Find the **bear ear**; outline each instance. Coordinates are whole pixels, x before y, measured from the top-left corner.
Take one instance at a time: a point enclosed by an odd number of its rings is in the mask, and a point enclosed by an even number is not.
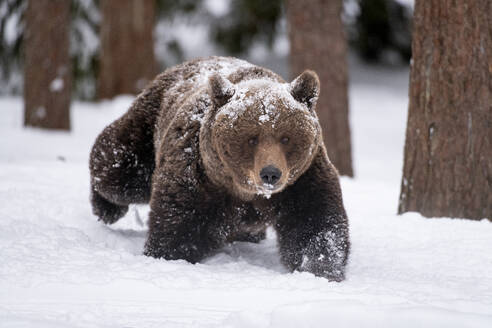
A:
[[[290,84],[290,91],[293,97],[298,101],[304,104],[311,110],[315,107],[317,99],[319,95],[320,85],[319,79],[317,75],[314,71],[309,70],[305,70],[303,73],[293,80]]]
[[[233,84],[229,80],[217,73],[210,76],[209,81],[209,92],[213,102],[217,106],[215,107],[220,107],[227,103],[232,96],[233,96],[235,92],[235,88]]]

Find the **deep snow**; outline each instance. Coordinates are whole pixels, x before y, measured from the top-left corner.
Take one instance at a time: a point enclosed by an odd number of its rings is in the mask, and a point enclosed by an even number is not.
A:
[[[351,82],[350,98],[356,179],[342,178],[344,199],[350,222],[352,246],[346,281],[339,283],[330,282],[307,273],[288,273],[279,262],[273,232],[262,244],[235,243],[200,264],[192,265],[183,261],[165,261],[141,256],[145,239],[147,207],[133,208],[126,217],[113,226],[104,226],[91,213],[89,202],[88,153],[97,133],[107,124],[126,110],[133,98],[123,97],[95,104],[74,102],[72,113],[73,131],[69,133],[44,131],[22,128],[22,103],[20,98],[0,98],[0,327],[354,327],[492,327],[492,223],[485,221],[426,219],[415,213],[396,216],[401,173],[407,101],[407,71],[385,72],[368,69]]]

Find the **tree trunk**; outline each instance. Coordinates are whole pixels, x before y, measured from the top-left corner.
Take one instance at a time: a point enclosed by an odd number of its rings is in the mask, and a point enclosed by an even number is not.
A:
[[[70,130],[70,104],[72,77],[69,50],[70,1],[62,0],[29,0],[25,14],[26,24],[24,47],[25,56],[24,69],[24,98],[25,102],[24,125],[53,129]]]
[[[414,22],[413,59],[410,80],[410,99],[406,137],[403,175],[399,207],[399,213],[416,211],[427,217],[454,217],[474,219],[492,218],[492,2],[488,0],[458,1],[439,0],[417,0],[415,4]]]
[[[348,100],[347,45],[341,20],[342,0],[312,0],[306,1],[288,0],[287,5],[287,17],[289,24],[290,52],[290,70],[292,75],[296,76],[306,69],[312,69],[320,76],[321,90],[317,106],[317,111],[323,131],[323,136],[330,160],[342,175],[353,176],[351,149],[351,139],[348,115]]]
[[[149,81],[153,79],[157,71],[154,54],[153,32],[155,17],[155,0],[100,0],[102,17],[101,28],[101,52],[98,82],[98,98],[110,98],[123,93],[135,94],[142,90]]]

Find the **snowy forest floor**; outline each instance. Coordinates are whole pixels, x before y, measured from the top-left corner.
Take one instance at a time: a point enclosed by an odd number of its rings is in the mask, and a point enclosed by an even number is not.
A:
[[[20,98],[0,97],[0,327],[329,327],[492,327],[492,224],[486,220],[478,221],[442,219],[426,219],[415,213],[396,216],[400,185],[407,106],[407,70],[385,71],[368,68],[352,78],[350,93],[352,137],[356,179],[342,178],[343,195],[350,222],[352,248],[345,282],[330,282],[307,273],[288,273],[279,262],[274,232],[260,244],[234,243],[202,263],[194,265],[181,261],[156,260],[141,255],[146,234],[146,207],[135,207],[114,226],[105,226],[92,215],[89,202],[88,153],[95,138],[105,125],[125,112],[133,98],[125,96],[98,103],[74,102],[72,109],[72,133],[48,132],[22,127],[23,104]]]

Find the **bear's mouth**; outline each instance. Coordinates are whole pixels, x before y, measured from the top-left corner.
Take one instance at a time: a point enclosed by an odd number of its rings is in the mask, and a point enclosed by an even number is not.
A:
[[[263,196],[268,200],[271,196],[273,194],[280,191],[283,187],[283,184],[279,183],[275,184],[276,185],[265,183],[261,183],[263,184],[256,185],[256,190],[255,194]]]
[[[258,187],[256,191],[256,195],[259,195],[265,197],[267,199],[269,199],[273,193],[274,190],[270,189],[262,188]]]

